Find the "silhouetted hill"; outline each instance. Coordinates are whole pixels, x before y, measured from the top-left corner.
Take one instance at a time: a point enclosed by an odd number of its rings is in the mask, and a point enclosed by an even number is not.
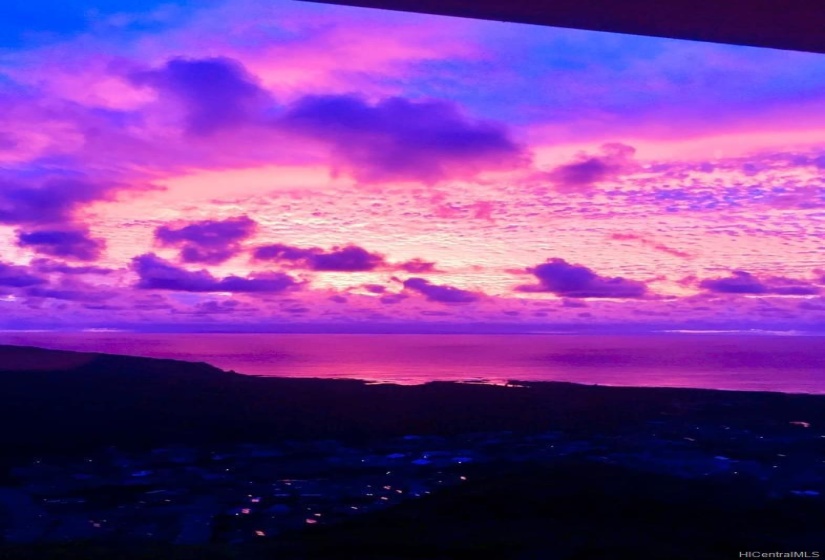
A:
[[[499,461],[461,466],[469,482],[332,525],[283,532],[271,539],[232,545],[214,543],[201,546],[78,542],[0,546],[0,558],[58,558],[91,560],[97,558],[313,558],[492,558],[533,559],[637,558],[642,559],[733,558],[743,551],[822,550],[821,522],[825,509],[822,497],[800,496],[788,490],[807,489],[825,452],[820,444],[825,422],[825,397],[771,393],[587,386],[564,383],[535,383],[512,387],[442,383],[417,386],[371,385],[359,381],[249,377],[200,363],[0,346],[0,445],[9,466],[25,455],[76,454],[101,447],[145,448],[174,443],[193,444],[269,442],[303,439],[369,440],[407,434],[455,434],[509,430],[513,432],[565,432],[567,441],[597,442],[586,457],[573,450],[552,460],[523,460],[516,444]],[[750,459],[799,473],[798,486],[771,485],[759,474],[722,471],[686,477],[679,473],[680,462],[704,455],[724,463],[731,460],[716,453],[739,457],[746,469]],[[690,456],[667,454],[678,447],[674,441],[690,440]],[[625,453],[648,459],[640,468]],[[614,433],[610,451],[598,447]]]
[[[740,551],[758,550],[763,551],[820,550],[824,541],[819,520],[825,512],[822,502],[795,499],[769,500],[754,481],[684,480],[663,474],[641,473],[616,466],[564,460],[556,465],[510,465],[497,469],[484,466],[471,476],[471,482],[385,511],[372,513],[336,525],[317,527],[284,538],[271,550],[271,557],[286,558],[439,559],[472,558],[585,560],[608,559],[706,560],[738,558]]]
[[[782,431],[792,429],[792,420],[820,424],[825,420],[825,397],[751,392],[587,386],[565,383],[531,383],[527,386],[510,387],[437,382],[418,386],[372,385],[360,381],[255,377],[226,372],[206,364],[113,355],[56,351],[33,348],[0,346],[0,444],[8,455],[78,452],[113,445],[125,448],[163,445],[168,443],[259,442],[309,438],[365,439],[408,434],[450,434],[498,430],[535,431],[559,429],[576,432],[611,432],[665,417]]]

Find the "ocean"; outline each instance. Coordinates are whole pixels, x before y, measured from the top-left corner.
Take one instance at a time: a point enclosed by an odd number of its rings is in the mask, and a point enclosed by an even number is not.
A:
[[[110,353],[206,362],[222,369],[253,375],[295,377],[347,378],[404,384],[418,384],[436,380],[495,383],[511,381],[558,381],[617,386],[687,387],[732,390],[749,390],[825,394],[825,337],[724,334],[588,335],[572,334],[162,334],[111,332],[56,333],[52,332],[0,332],[0,344],[28,345],[56,349]]]

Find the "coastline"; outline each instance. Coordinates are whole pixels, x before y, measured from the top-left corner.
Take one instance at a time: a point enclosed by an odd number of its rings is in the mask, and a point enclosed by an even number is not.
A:
[[[202,363],[0,346],[0,423],[1,446],[0,479],[0,516],[8,542],[0,542],[2,558],[270,558],[470,558],[490,549],[502,558],[728,558],[739,550],[815,550],[822,542],[820,520],[825,513],[825,396],[698,389],[612,387],[546,382],[506,386],[440,382],[408,386],[345,380],[255,377],[224,371]]]
[[[0,345],[0,416],[4,424],[18,427],[0,436],[0,443],[10,452],[93,447],[102,445],[234,441],[246,436],[250,442],[295,438],[341,437],[349,440],[410,434],[444,434],[505,429],[532,431],[559,427],[588,431],[618,429],[664,417],[681,417],[747,427],[770,426],[779,430],[795,421],[825,426],[825,396],[790,393],[588,385],[563,382],[514,382],[513,386],[438,381],[420,385],[375,384],[353,379],[258,377],[223,371],[204,363],[103,354],[67,352]],[[41,369],[43,360],[50,369]]]

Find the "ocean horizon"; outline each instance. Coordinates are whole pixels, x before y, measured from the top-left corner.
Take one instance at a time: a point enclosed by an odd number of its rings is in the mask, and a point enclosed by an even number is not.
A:
[[[724,390],[825,394],[825,345],[822,336],[763,332],[711,332],[635,334],[530,333],[526,334],[384,334],[251,333],[140,333],[117,331],[73,332],[5,332],[0,332],[0,344],[32,346],[53,349],[118,354],[208,363],[221,369],[249,375],[303,378],[356,379],[379,383],[418,384],[434,381],[452,381],[502,384],[511,381],[556,381],[615,386],[700,388]]]

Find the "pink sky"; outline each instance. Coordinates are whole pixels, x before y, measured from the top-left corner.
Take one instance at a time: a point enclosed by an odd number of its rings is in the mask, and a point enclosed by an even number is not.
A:
[[[557,325],[632,328],[755,328],[810,331],[825,328],[825,182],[825,57],[819,55],[278,1],[244,0],[173,5],[117,13],[89,12],[73,27],[47,33],[29,33],[0,49],[0,329],[262,329],[305,324],[354,325],[492,324],[535,331]]]

